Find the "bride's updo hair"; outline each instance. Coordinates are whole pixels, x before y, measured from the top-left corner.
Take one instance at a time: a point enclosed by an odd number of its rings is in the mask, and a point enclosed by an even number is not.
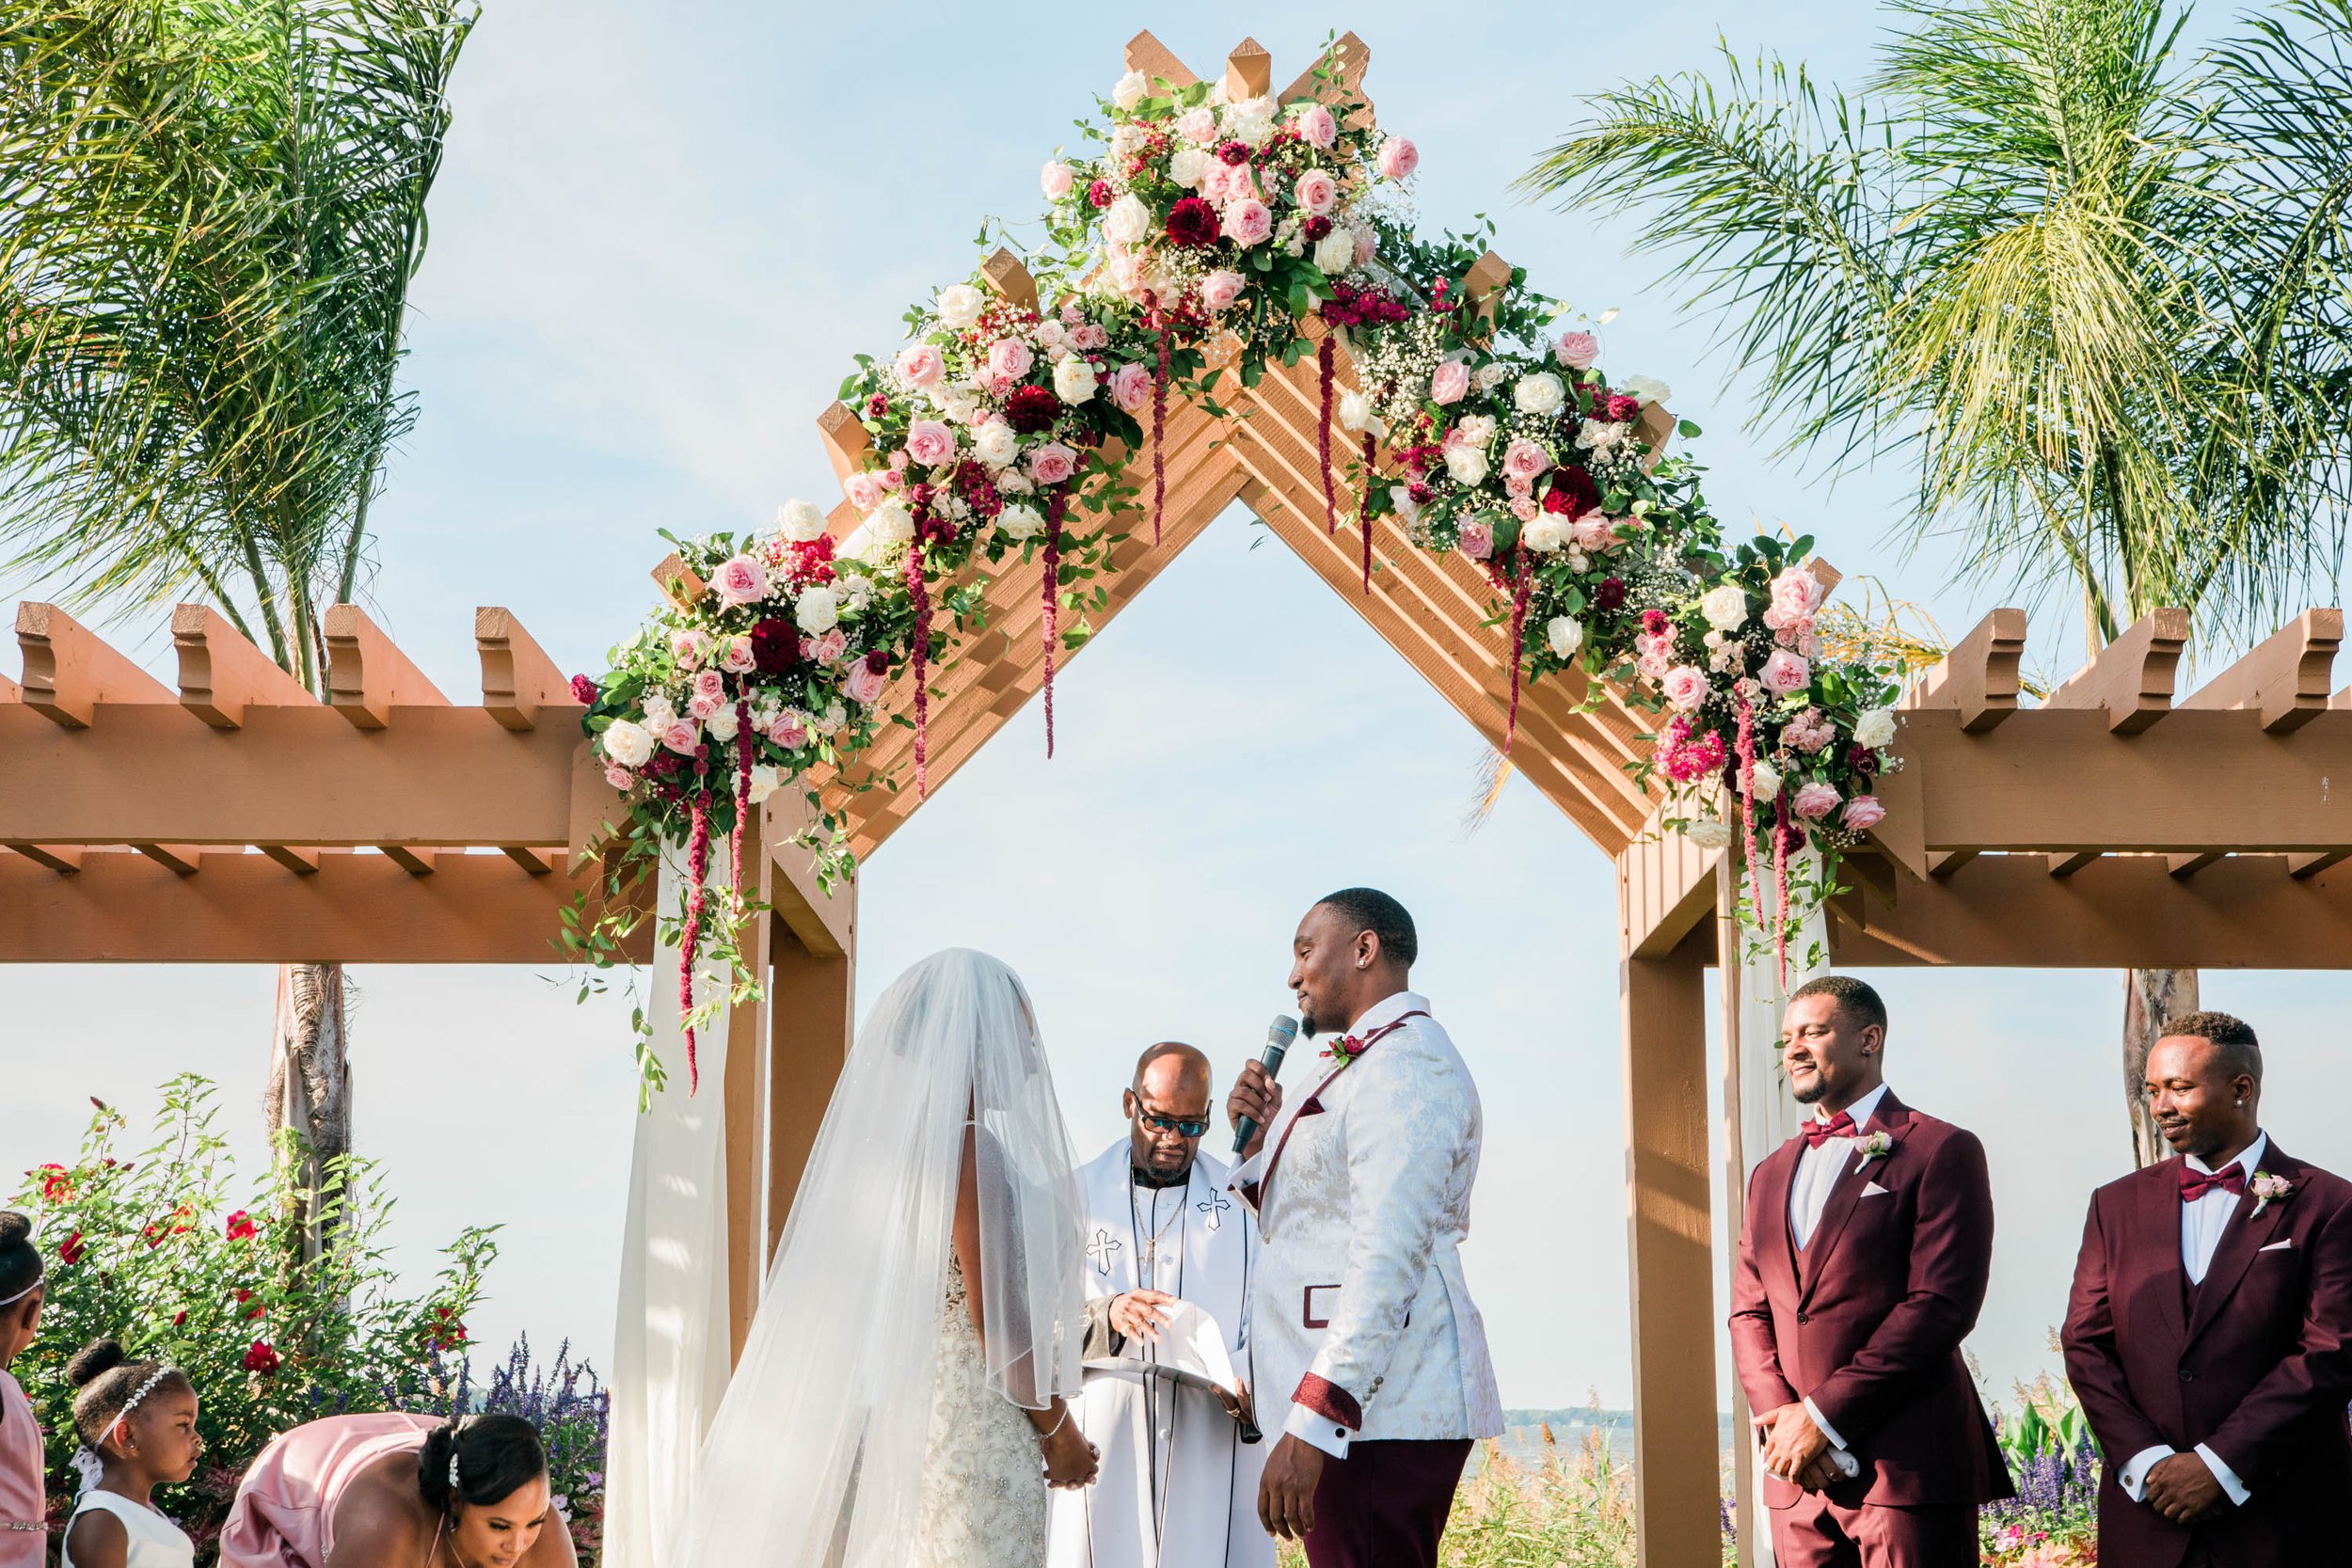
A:
[[[72,1402],[73,1427],[84,1444],[95,1450],[101,1448],[135,1396],[194,1388],[184,1372],[153,1360],[131,1360],[119,1341],[110,1338],[92,1341],[69,1361],[66,1368],[67,1380],[79,1390]]]
[[[474,1414],[431,1431],[418,1457],[421,1495],[437,1513],[454,1514],[458,1503],[479,1506],[496,1504],[548,1472],[546,1453],[538,1433],[529,1420],[507,1414]],[[455,1460],[456,1485],[452,1487],[452,1457]]]

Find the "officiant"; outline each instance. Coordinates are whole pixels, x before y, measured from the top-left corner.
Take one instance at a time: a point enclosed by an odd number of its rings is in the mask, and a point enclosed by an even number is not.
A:
[[[1196,1309],[1214,1322],[1216,1340],[1238,1375],[1248,1377],[1244,1308],[1257,1245],[1252,1227],[1226,1192],[1227,1168],[1198,1147],[1210,1125],[1213,1086],[1209,1059],[1192,1046],[1165,1041],[1145,1050],[1122,1101],[1128,1133],[1084,1168],[1088,1370],[1074,1417],[1102,1453],[1097,1483],[1089,1490],[1055,1493],[1049,1568],[1273,1568],[1277,1549],[1257,1518],[1257,1491],[1266,1445],[1242,1443],[1240,1426],[1216,1393],[1153,1370],[1195,1365],[1175,1333]]]

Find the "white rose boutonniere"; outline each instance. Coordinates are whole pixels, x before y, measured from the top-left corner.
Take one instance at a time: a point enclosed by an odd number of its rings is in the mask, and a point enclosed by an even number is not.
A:
[[[2249,1189],[2256,1200],[2250,1214],[2258,1215],[2273,1201],[2284,1201],[2291,1194],[2294,1186],[2287,1179],[2258,1170],[2250,1181]]]
[[[1891,1154],[1893,1144],[1892,1136],[1883,1130],[1875,1130],[1864,1136],[1859,1143],[1860,1161],[1855,1168],[1859,1172],[1874,1162],[1884,1159]]]

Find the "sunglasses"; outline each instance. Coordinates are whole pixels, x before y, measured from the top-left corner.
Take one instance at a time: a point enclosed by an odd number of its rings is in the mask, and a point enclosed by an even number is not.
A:
[[[1188,1139],[1203,1136],[1211,1125],[1208,1119],[1183,1119],[1155,1115],[1142,1114],[1137,1118],[1146,1127],[1158,1132],[1174,1132]]]

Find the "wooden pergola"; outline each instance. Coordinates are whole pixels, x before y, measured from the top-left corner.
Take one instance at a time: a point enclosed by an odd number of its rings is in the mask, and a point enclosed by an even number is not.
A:
[[[23,683],[0,677],[0,959],[12,961],[545,963],[565,906],[598,881],[584,854],[617,806],[582,741],[564,674],[504,609],[477,610],[481,702],[453,704],[354,606],[329,611],[330,700],[317,703],[206,606],[174,610],[175,690],[53,606],[18,607]],[[2352,952],[2352,689],[2328,695],[2341,613],[2314,610],[2177,704],[2172,689],[2187,630],[2178,611],[2150,616],[2036,707],[2018,704],[2024,614],[2004,609],[1967,637],[1905,703],[1884,822],[1829,912],[1836,965],[2345,967]],[[1618,867],[1638,1502],[1643,1562],[1678,1566],[1717,1560],[1719,1475],[1708,1117],[1725,1117],[1731,1236],[1749,1160],[1740,1133],[1743,1050],[1727,1048],[1720,1102],[1707,1082],[1705,970],[1739,971],[1726,857],[1657,832],[1662,799],[1627,770],[1648,751],[1646,717],[1571,676],[1532,683],[1523,694],[1511,760]],[[1353,519],[1326,533],[1316,454],[1319,404],[1312,360],[1222,393],[1233,419],[1171,406],[1164,434],[1167,504],[1157,543],[1139,515],[1120,518],[1099,631],[1231,505],[1252,511],[1493,745],[1502,744],[1510,696],[1504,631],[1489,623],[1491,586],[1470,562],[1376,537],[1373,592],[1364,594]],[[731,1018],[725,1093],[729,1285],[738,1346],[852,1033],[857,894],[819,892],[793,841],[801,818],[771,806],[752,878],[769,906],[747,939],[767,994]],[[928,773],[935,792],[1041,687],[1040,567],[1012,563],[986,583],[987,627],[932,673]],[[891,726],[846,779],[818,780],[864,861],[915,810],[910,734]],[[818,419],[819,436],[844,474],[861,463],[865,432],[838,404]],[[1184,85],[1193,74],[1147,32],[1127,46],[1128,67]],[[1240,96],[1268,90],[1269,56],[1247,40],[1225,64]],[[1028,275],[1002,253],[985,270],[1002,293],[1033,302]],[[1473,283],[1490,290],[1509,270],[1490,256]],[[845,502],[831,519],[837,538],[858,521]],[[1368,54],[1346,37],[1351,82]],[[912,707],[904,676],[883,703]]]

